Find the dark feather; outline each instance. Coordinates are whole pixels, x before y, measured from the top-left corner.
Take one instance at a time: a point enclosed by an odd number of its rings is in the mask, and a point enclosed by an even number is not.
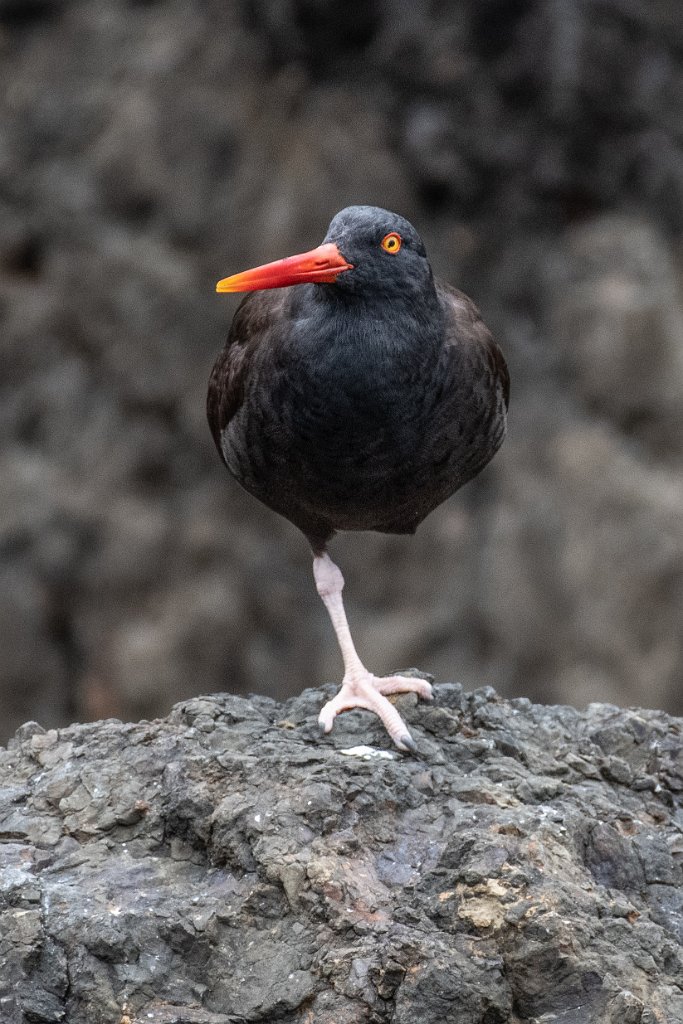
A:
[[[224,462],[225,456],[222,445],[222,435],[244,401],[246,387],[252,365],[260,347],[268,344],[269,335],[277,332],[277,325],[282,315],[288,291],[268,291],[248,294],[240,303],[234,316],[226,343],[216,361],[209,380],[207,399],[207,418],[215,444]]]
[[[315,285],[249,294],[237,309],[226,345],[215,364],[209,384],[207,414],[215,443],[227,467],[244,488],[299,527],[319,552],[336,530],[370,530],[411,534],[426,515],[475,475],[490,461],[504,439],[510,380],[505,361],[472,300],[456,289],[440,283],[434,295],[433,323],[429,328],[400,314],[395,320],[361,316],[353,305],[342,306],[336,315],[328,303],[318,312]]]

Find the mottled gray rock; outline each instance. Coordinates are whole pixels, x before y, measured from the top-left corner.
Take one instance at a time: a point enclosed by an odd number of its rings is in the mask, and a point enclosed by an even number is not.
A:
[[[683,1019],[683,723],[660,712],[591,705],[586,712],[500,699],[490,687],[471,694],[453,684],[438,686],[432,706],[399,699],[421,753],[411,758],[389,749],[379,723],[363,711],[342,715],[329,737],[319,738],[315,720],[325,693],[312,689],[285,703],[220,694],[181,702],[166,719],[130,725],[114,720],[50,731],[28,722],[0,753],[0,1010],[4,1024],[143,1024],[226,1024],[277,1020],[293,1024],[371,1022],[487,1024],[673,1024]]]
[[[671,250],[651,226],[631,217],[605,216],[571,228],[549,271],[551,334],[567,365],[567,378],[590,406],[623,430],[637,437],[652,460],[680,459],[680,438],[683,427],[683,297]]]

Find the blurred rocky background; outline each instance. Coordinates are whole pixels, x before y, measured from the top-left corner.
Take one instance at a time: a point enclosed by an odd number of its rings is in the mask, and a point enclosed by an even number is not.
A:
[[[28,717],[50,726],[88,717],[153,717],[190,694],[224,689],[282,695],[340,677],[338,649],[312,581],[309,551],[296,530],[241,492],[218,461],[204,418],[205,383],[238,301],[213,294],[218,277],[319,243],[331,216],[346,204],[368,202],[398,210],[421,230],[437,273],[472,295],[504,347],[514,381],[508,441],[486,473],[432,515],[414,539],[365,535],[338,538],[332,549],[346,576],[349,616],[359,648],[370,667],[382,671],[413,664],[471,687],[485,684],[543,701],[636,703],[683,712],[683,301],[681,245],[683,222],[683,12],[679,0],[345,0],[0,0],[0,721],[3,737]]]

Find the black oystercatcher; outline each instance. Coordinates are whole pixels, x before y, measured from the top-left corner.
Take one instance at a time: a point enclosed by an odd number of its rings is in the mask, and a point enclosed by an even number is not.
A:
[[[318,721],[327,733],[339,711],[362,707],[378,714],[399,749],[416,749],[408,729],[386,694],[410,690],[429,700],[432,688],[424,680],[399,676],[377,678],[363,666],[353,644],[342,601],[343,576],[325,549],[335,531],[369,530],[411,535],[426,515],[480,471],[499,449],[505,434],[510,380],[504,359],[471,300],[460,291],[435,281],[420,237],[407,219],[370,205],[345,208],[333,218],[323,243],[317,248],[220,280],[217,292],[250,292],[237,309],[226,344],[215,365],[209,382],[207,413],[215,443],[229,471],[246,490],[301,529],[312,547],[315,584],[333,623],[346,669],[339,693],[323,707]]]

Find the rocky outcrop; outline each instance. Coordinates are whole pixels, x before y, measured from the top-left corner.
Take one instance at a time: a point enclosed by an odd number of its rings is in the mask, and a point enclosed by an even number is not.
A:
[[[399,699],[421,753],[410,758],[388,748],[380,725],[364,712],[342,715],[329,738],[318,737],[315,716],[326,694],[312,689],[282,705],[263,697],[210,696],[181,703],[164,720],[129,725],[113,720],[46,731],[34,722],[22,727],[0,756],[0,1015],[4,1024],[238,1024],[242,1022],[464,1024],[674,1024],[683,1020],[683,723],[660,712],[593,705],[586,711],[501,700],[489,689],[468,694],[454,684],[437,686],[434,704],[417,706],[411,696]]]

